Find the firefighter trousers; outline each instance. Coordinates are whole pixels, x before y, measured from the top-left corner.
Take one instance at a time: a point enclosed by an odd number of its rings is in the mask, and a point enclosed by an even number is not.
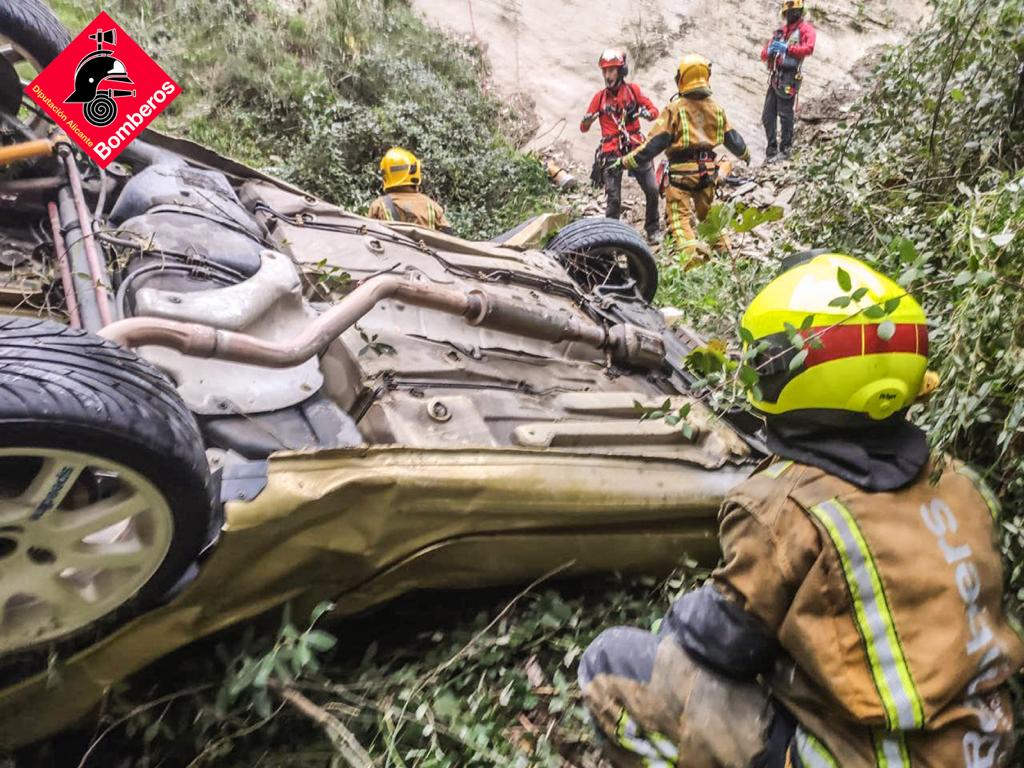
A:
[[[785,97],[779,96],[774,87],[768,87],[762,114],[762,123],[765,130],[767,144],[766,155],[770,158],[781,152],[788,153],[791,149],[793,141],[795,118],[795,105],[796,97]],[[781,141],[777,142],[777,124],[781,124]]]
[[[685,189],[670,183],[666,191],[666,205],[665,209],[666,231],[670,238],[670,247],[678,258],[686,260],[686,270],[701,264],[704,258],[697,239],[695,228],[696,224],[704,220],[715,200],[715,185],[708,185],[701,189]],[[727,252],[729,248],[729,240],[723,232],[714,246],[719,252]]]
[[[585,702],[601,738],[605,755],[616,768],[783,768],[786,755],[796,724],[757,684],[732,680],[696,663],[671,635],[661,636],[638,629],[621,627],[606,630],[588,647],[581,660],[578,675]]]

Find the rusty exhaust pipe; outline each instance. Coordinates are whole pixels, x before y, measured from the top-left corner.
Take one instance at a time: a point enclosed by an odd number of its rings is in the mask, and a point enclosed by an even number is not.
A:
[[[64,204],[64,208],[73,210],[76,217],[85,258],[95,297],[95,308],[98,315],[98,322],[101,327],[110,324],[112,320],[110,297],[108,290],[109,278],[104,263],[97,253],[95,240],[93,236],[92,217],[86,206],[80,173],[71,150],[63,145],[58,147],[58,154],[63,160],[67,173],[68,181],[67,188],[70,192],[72,206]],[[95,317],[91,323],[86,323],[86,327],[92,330],[89,326],[97,324]],[[70,246],[74,249],[77,242]]]
[[[577,341],[597,349],[608,349],[617,361],[644,367],[660,367],[664,352],[659,335],[631,326],[617,326],[609,332],[601,325],[562,313],[543,311],[515,302],[497,298],[478,290],[465,293],[431,285],[416,284],[404,278],[385,275],[368,279],[314,322],[296,338],[287,342],[270,342],[251,335],[218,329],[207,325],[155,318],[137,317],[118,321],[104,328],[99,335],[127,347],[151,345],[172,348],[186,355],[208,357],[254,365],[277,368],[297,365],[318,354],[383,300],[391,299],[465,318],[469,324],[551,342]],[[639,333],[645,343],[637,342]]]
[[[61,233],[61,228],[57,206],[53,202],[49,202],[47,206],[54,242],[56,263],[64,291],[71,328],[82,328],[78,307],[77,295],[68,260],[68,254],[64,239]]]

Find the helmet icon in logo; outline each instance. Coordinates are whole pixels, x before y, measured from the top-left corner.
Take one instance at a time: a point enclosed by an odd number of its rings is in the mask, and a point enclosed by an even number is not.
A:
[[[112,47],[116,45],[116,29],[105,30],[98,29],[95,34],[90,34],[89,38],[97,42],[97,49],[83,57],[76,69],[74,90],[64,103],[84,103],[84,117],[94,126],[103,127],[113,122],[117,114],[116,98],[135,96],[135,91],[109,87],[113,83],[135,84],[130,78],[122,61],[113,56],[113,51],[104,48],[104,44],[108,44]]]

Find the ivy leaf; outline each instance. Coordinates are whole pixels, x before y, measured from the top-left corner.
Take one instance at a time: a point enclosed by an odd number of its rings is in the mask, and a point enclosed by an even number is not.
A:
[[[841,290],[848,292],[851,290],[852,286],[851,278],[848,272],[840,267],[837,270],[837,281]]]
[[[814,320],[815,314],[810,314],[806,316],[801,324],[800,329],[801,331],[805,331],[809,329],[812,325]]]
[[[258,662],[256,674],[253,680],[253,686],[257,688],[265,688],[267,684],[277,658],[277,652],[272,652],[265,656]]]
[[[310,622],[311,624],[315,624],[324,614],[334,609],[335,605],[329,601],[322,601],[316,605],[312,612]]]
[[[916,266],[911,266],[900,275],[897,281],[899,285],[906,287],[919,277],[920,271]]]
[[[847,296],[840,296],[835,298],[829,302],[829,306],[832,306],[840,308],[845,308],[849,306],[852,302],[851,297]]]
[[[738,375],[740,382],[746,387],[752,387],[758,383],[759,379],[759,375],[753,367],[745,365],[740,368]]]
[[[905,237],[900,237],[893,241],[901,261],[908,264],[913,263],[917,258],[916,248],[914,242]]]
[[[753,334],[746,328],[741,326],[739,330],[740,339],[744,343],[748,345],[753,345],[755,341]]]
[[[864,316],[870,319],[882,319],[887,314],[883,308],[877,305],[873,305],[864,309],[863,312]]]
[[[879,338],[884,341],[890,341],[894,336],[896,329],[895,324],[890,320],[885,320],[877,326],[877,333]]]
[[[272,708],[269,695],[265,690],[260,690],[253,696],[253,706],[258,716],[263,719],[269,718],[272,712]]]
[[[902,297],[894,297],[886,301],[883,308],[885,314],[891,314],[898,308],[901,301]]]
[[[776,206],[771,206],[762,210],[757,208],[744,206],[739,202],[736,209],[738,215],[732,223],[732,229],[738,233],[748,232],[765,222],[779,221],[783,216],[782,208]]]
[[[337,642],[336,638],[328,633],[321,630],[312,630],[305,634],[305,642],[316,651],[323,652],[330,650]]]
[[[868,287],[861,287],[852,292],[851,298],[853,302],[859,302],[866,295],[868,291]]]

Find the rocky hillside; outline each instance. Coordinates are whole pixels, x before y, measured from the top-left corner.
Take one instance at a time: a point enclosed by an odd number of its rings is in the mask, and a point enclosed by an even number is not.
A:
[[[631,75],[660,105],[674,94],[673,74],[679,57],[686,52],[700,52],[714,61],[714,90],[736,128],[749,140],[756,160],[764,154],[760,117],[767,75],[759,59],[760,49],[779,23],[779,0],[624,0],[612,3],[584,0],[413,0],[413,7],[432,23],[479,42],[491,66],[490,83],[510,100],[534,104],[537,128],[528,145],[532,149],[560,149],[578,162],[591,162],[596,137],[581,135],[577,126],[590,98],[602,85],[595,61],[606,46],[624,46],[631,56]],[[805,68],[804,104],[869,76],[872,53],[882,45],[905,40],[910,31],[931,15],[927,0],[873,0],[856,4],[841,0],[820,0],[810,4],[808,16],[819,32],[817,51]]]

